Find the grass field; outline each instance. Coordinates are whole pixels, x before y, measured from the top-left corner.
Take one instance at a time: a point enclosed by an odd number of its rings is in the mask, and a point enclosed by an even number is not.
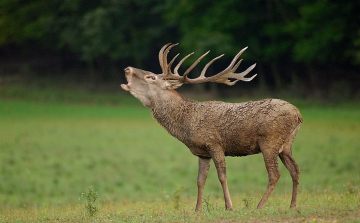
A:
[[[30,93],[31,98],[9,99],[0,99],[0,222],[127,222],[161,221],[166,222],[200,222],[209,221],[218,222],[245,221],[266,222],[270,221],[307,222],[360,222],[360,152],[360,105],[321,106],[303,101],[292,101],[302,112],[304,120],[293,146],[293,154],[301,169],[298,206],[297,210],[289,210],[292,182],[287,170],[280,164],[282,176],[263,211],[255,209],[267,185],[267,175],[261,155],[238,158],[227,158],[228,182],[234,205],[234,212],[225,212],[220,184],[217,178],[215,169],[212,164],[205,190],[204,212],[194,213],[196,197],[197,158],[193,156],[187,148],[169,135],[151,116],[150,111],[131,98],[122,96],[117,99],[109,98],[113,103],[107,103],[103,96],[95,96],[100,100],[95,103],[82,103],[81,98],[92,97],[88,95],[69,100],[49,99],[39,100],[41,93]],[[94,217],[90,217],[86,192],[91,187],[98,195],[96,202],[92,204],[96,209]]]

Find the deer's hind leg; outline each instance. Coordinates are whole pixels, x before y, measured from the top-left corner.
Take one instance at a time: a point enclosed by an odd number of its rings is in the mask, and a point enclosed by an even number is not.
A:
[[[295,208],[296,206],[297,201],[297,197],[299,181],[300,169],[292,155],[292,153],[291,149],[292,143],[298,130],[298,126],[292,133],[290,136],[288,141],[284,143],[282,152],[279,155],[280,158],[282,162],[288,170],[292,178],[293,184],[292,198],[290,208]]]
[[[268,185],[264,194],[262,198],[257,207],[259,209],[263,208],[272,192],[274,189],[276,184],[280,177],[280,171],[278,165],[278,151],[277,149],[269,148],[264,148],[266,149],[261,148],[264,159],[265,164],[268,174]]]
[[[293,184],[292,198],[290,208],[295,208],[296,206],[297,201],[297,197],[299,181],[300,168],[299,167],[295,161],[291,153],[291,150],[289,153],[284,151],[279,155],[282,162],[288,170],[289,171],[292,178]]]

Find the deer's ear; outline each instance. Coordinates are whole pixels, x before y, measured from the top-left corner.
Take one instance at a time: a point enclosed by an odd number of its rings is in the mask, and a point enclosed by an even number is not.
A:
[[[166,80],[164,83],[163,88],[168,90],[171,89],[176,89],[180,87],[180,85],[181,87],[183,83],[178,82],[180,81],[174,80]]]

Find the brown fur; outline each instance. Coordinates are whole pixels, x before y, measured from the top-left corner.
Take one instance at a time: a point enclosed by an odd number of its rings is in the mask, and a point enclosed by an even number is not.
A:
[[[211,160],[213,160],[217,170],[219,180],[223,189],[226,210],[232,210],[232,205],[227,185],[225,156],[244,156],[262,153],[269,178],[267,189],[257,207],[262,209],[280,177],[277,157],[279,157],[290,173],[293,183],[293,192],[290,208],[296,207],[297,193],[300,170],[292,155],[291,146],[302,121],[302,118],[297,108],[289,103],[278,99],[267,99],[242,103],[228,103],[216,101],[199,102],[185,99],[170,87],[169,81],[162,75],[156,75],[147,71],[130,67],[124,70],[129,83],[121,86],[124,90],[128,91],[141,101],[144,105],[150,108],[154,118],[173,136],[185,144],[193,154],[199,157],[198,192],[196,211],[202,211],[203,191]]]

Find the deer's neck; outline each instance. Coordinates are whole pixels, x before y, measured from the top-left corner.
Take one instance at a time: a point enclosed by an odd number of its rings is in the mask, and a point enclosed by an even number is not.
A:
[[[180,94],[173,90],[168,91],[164,92],[155,99],[152,103],[150,107],[154,118],[172,135],[182,141],[186,138],[187,128],[189,120],[192,114],[191,113],[193,101],[187,100],[183,98]]]

